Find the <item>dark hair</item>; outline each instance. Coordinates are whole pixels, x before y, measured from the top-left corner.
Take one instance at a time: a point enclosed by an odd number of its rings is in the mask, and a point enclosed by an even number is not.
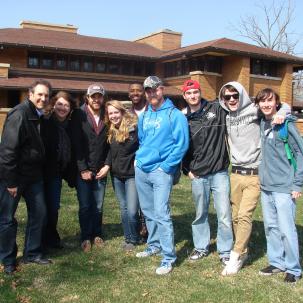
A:
[[[128,91],[132,85],[137,85],[141,86],[144,91],[143,83],[138,81],[137,81],[130,83],[128,87]]]
[[[256,96],[254,101],[257,106],[260,102],[260,101],[270,97],[275,96],[276,104],[278,106],[278,110],[280,108],[281,104],[280,98],[279,96],[273,89],[269,88],[265,88],[258,92]]]
[[[47,87],[48,87],[49,91],[49,95],[51,95],[51,91],[52,89],[51,85],[48,81],[43,79],[38,79],[40,80],[37,80],[31,84],[29,88],[29,92],[34,93],[35,89],[37,85],[43,85]]]
[[[229,84],[227,85],[225,85],[222,89],[219,97],[221,98],[219,99],[223,99],[223,97],[225,94],[226,90],[229,90],[231,92],[235,92],[239,93],[237,89],[233,86]]]
[[[62,98],[69,102],[70,106],[70,114],[76,107],[76,103],[75,101],[69,93],[65,91],[58,91],[55,96],[51,98],[49,103],[48,104],[45,109],[45,113],[46,115],[50,115],[52,113],[54,106],[58,99]]]

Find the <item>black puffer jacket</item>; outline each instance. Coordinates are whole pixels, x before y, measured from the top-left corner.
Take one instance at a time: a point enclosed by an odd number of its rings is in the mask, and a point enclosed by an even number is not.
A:
[[[43,164],[45,157],[45,149],[39,132],[40,126],[40,120],[35,107],[31,101],[25,99],[25,101],[16,106],[8,114],[4,126],[1,139],[0,150],[0,179],[4,181],[7,187],[16,187],[23,183],[32,182],[36,182],[43,179]]]
[[[125,142],[121,143],[114,140],[110,145],[110,154],[106,162],[106,164],[110,165],[112,175],[116,177],[121,179],[134,177],[135,174],[134,169],[134,164],[135,154],[139,146],[138,137],[136,128],[131,128],[129,134],[129,138]]]
[[[190,131],[190,146],[183,160],[183,171],[186,175],[190,171],[195,175],[200,176],[204,176],[208,174],[217,172],[228,168],[229,162],[228,148],[226,140],[226,112],[216,101],[210,102],[202,100],[201,105],[201,109],[194,113],[190,113],[188,108],[187,120],[188,119]]]
[[[85,103],[81,108],[74,111],[73,116],[71,123],[72,133],[72,144],[77,164],[78,169],[79,173],[85,170],[89,170],[96,173],[104,166],[107,156],[109,148],[107,141],[107,127],[104,123],[98,135],[95,131],[91,121],[89,118],[85,109]]]

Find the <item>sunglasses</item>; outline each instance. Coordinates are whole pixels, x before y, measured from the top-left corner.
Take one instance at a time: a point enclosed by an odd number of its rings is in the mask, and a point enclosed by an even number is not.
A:
[[[223,96],[224,100],[229,101],[231,98],[232,96],[234,100],[235,99],[239,99],[239,93],[234,93],[236,94],[229,95],[225,95]]]

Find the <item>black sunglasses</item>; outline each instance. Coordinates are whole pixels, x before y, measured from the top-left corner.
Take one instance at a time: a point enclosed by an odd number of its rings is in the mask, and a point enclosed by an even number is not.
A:
[[[231,98],[232,96],[234,100],[235,99],[239,99],[239,93],[234,93],[236,94],[229,95],[225,95],[223,96],[224,100],[229,101]]]

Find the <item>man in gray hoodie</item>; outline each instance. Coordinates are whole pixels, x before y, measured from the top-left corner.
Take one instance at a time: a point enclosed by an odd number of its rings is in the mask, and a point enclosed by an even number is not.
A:
[[[258,114],[258,109],[250,99],[244,87],[238,82],[233,81],[226,84],[222,87],[219,93],[219,100],[222,107],[230,113],[226,117],[227,130],[231,156],[232,168],[232,172],[230,177],[231,185],[231,197],[232,211],[233,227],[235,238],[234,246],[230,256],[230,260],[224,269],[221,275],[227,275],[236,274],[240,269],[247,258],[247,250],[252,228],[252,216],[258,202],[260,193],[260,185],[258,175],[258,167],[260,163],[261,148],[260,133],[260,118]],[[284,121],[284,115],[280,114],[290,112],[290,108],[287,104],[283,104],[281,111],[275,118],[274,123],[278,124]]]

